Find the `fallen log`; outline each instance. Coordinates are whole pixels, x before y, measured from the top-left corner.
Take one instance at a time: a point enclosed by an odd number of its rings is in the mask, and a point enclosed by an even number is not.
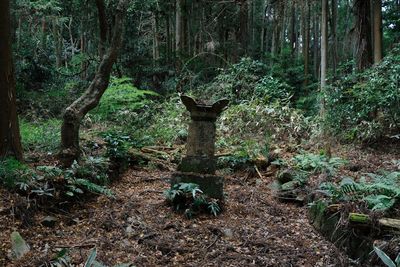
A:
[[[366,214],[354,213],[350,213],[349,216],[349,221],[353,223],[367,224],[371,224],[372,222],[372,220],[370,216]],[[381,218],[377,220],[378,224],[381,226],[392,228],[400,230],[400,221],[399,219],[385,218]]]

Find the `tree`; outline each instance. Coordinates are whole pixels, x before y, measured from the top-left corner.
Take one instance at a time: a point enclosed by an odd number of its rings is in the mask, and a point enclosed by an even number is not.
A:
[[[328,55],[327,50],[328,52],[328,0],[322,0],[322,10],[321,31],[321,86],[321,90],[324,94],[326,89],[326,85],[327,65]],[[325,104],[323,101],[322,106],[322,113],[324,113]]]
[[[381,62],[382,58],[382,0],[373,0],[373,37],[374,43],[373,41],[374,53],[374,63],[376,64]]]
[[[356,64],[356,70],[361,71],[372,65],[372,53],[371,30],[371,22],[370,18],[371,8],[369,0],[354,0],[355,23],[354,28],[354,36],[355,40],[354,52],[354,56]]]
[[[11,30],[10,13],[10,0],[0,1],[0,104],[1,108],[0,119],[0,159],[9,156],[13,156],[21,161],[23,156],[16,107],[16,89],[14,69],[12,55],[11,35],[10,28]]]
[[[122,40],[123,29],[125,10],[127,0],[120,0],[117,7],[113,32],[113,34],[110,46],[106,54],[104,55],[97,72],[93,80],[88,88],[81,97],[80,97],[65,110],[63,117],[63,122],[61,130],[61,149],[60,158],[64,165],[69,165],[80,156],[79,135],[80,124],[85,115],[91,110],[97,106],[101,98],[108,86],[113,65],[116,61]]]

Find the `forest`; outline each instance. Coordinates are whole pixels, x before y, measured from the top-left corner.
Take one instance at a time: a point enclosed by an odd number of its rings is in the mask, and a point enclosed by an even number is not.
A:
[[[400,0],[68,0],[0,0],[0,267],[34,267],[233,266],[400,266]]]

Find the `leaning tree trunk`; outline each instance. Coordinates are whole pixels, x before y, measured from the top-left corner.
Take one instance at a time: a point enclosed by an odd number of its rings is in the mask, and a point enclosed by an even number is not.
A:
[[[11,36],[10,9],[9,1],[4,0],[0,2],[0,105],[1,109],[0,118],[0,159],[9,156],[13,156],[22,161],[22,148],[20,140],[19,126],[16,109],[15,84],[15,77],[12,56]]]
[[[125,12],[126,0],[120,0],[117,10],[113,35],[110,47],[107,52],[103,57],[98,70],[92,82],[84,94],[68,107],[65,111],[63,117],[63,122],[61,130],[61,148],[60,159],[65,166],[72,164],[72,162],[78,158],[80,154],[79,141],[79,134],[80,124],[85,115],[91,110],[97,106],[103,94],[108,87],[112,68],[117,58],[118,53],[122,40],[123,25]]]

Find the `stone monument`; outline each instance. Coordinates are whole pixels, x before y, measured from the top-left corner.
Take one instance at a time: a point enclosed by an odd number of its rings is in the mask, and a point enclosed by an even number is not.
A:
[[[190,112],[191,120],[189,127],[187,144],[186,147],[187,151],[186,155],[179,164],[177,172],[172,175],[171,182],[171,186],[178,183],[195,183],[199,185],[201,190],[210,197],[221,199],[223,198],[223,177],[215,176],[217,161],[215,154],[216,119],[222,112],[229,102],[227,99],[220,100],[211,105],[199,103],[190,97],[182,95],[181,99],[186,108]]]

